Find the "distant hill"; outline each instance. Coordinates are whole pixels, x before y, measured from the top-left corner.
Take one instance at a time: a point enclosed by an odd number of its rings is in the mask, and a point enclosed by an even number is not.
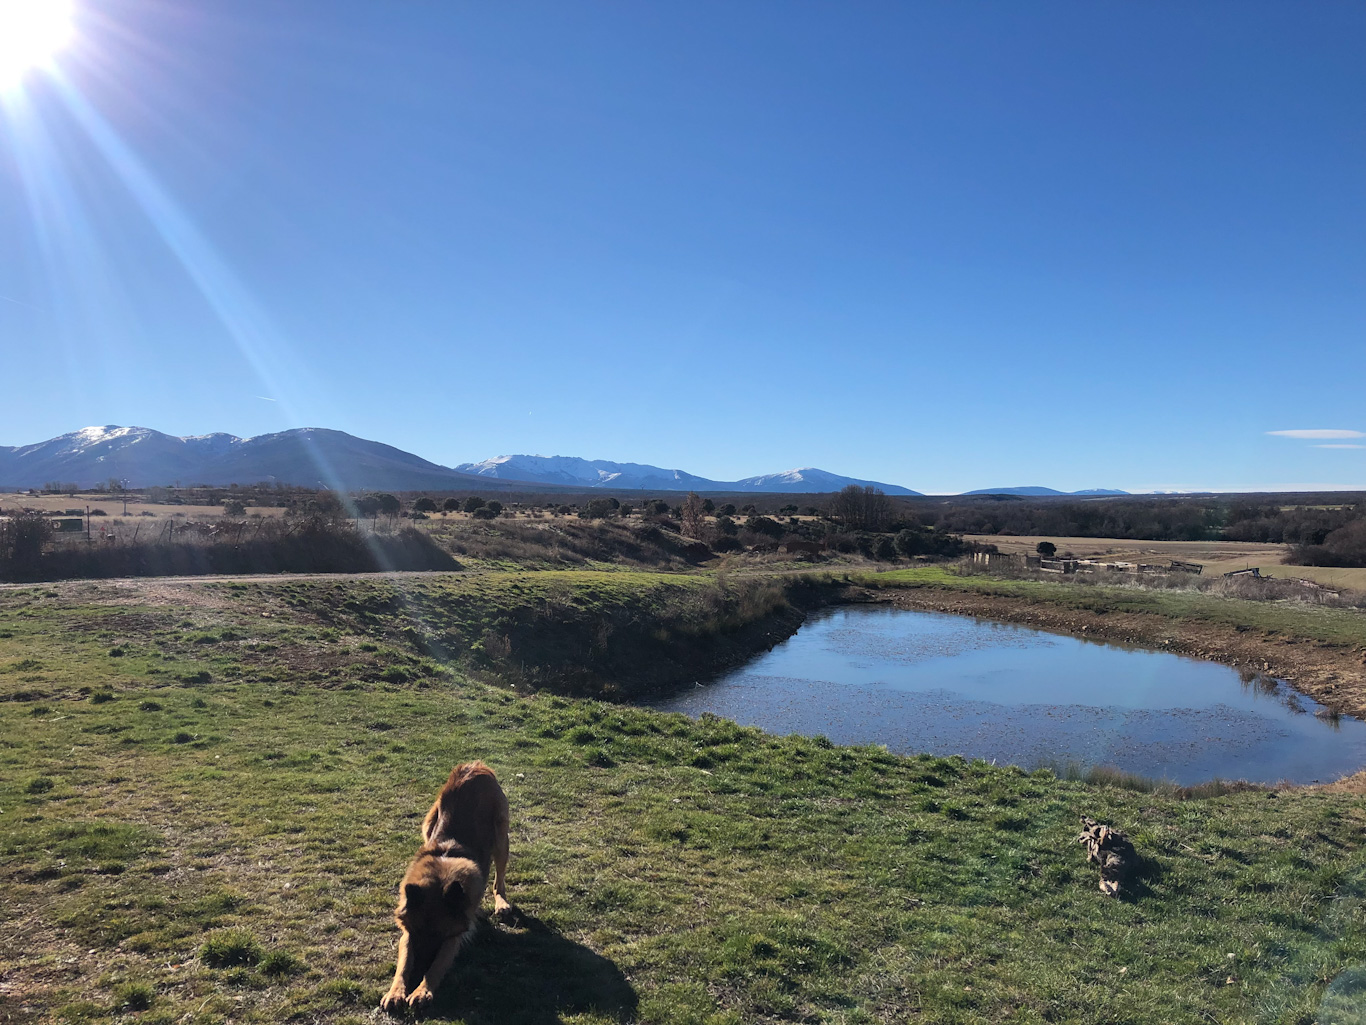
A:
[[[1114,496],[1130,494],[1125,491],[1113,489],[1089,489],[1072,492],[1065,492],[1041,486],[1019,486],[1015,487],[980,489],[966,492],[963,495],[1003,495],[1033,497],[1062,496],[1099,496],[1110,495]]]
[[[246,439],[223,433],[178,438],[145,427],[93,426],[28,446],[0,446],[0,488],[27,489],[58,481],[87,489],[118,479],[130,486],[254,484],[263,481],[340,490],[435,491],[524,489],[530,484],[583,491],[598,488],[663,492],[704,491],[810,493],[837,491],[849,484],[874,485],[895,496],[918,494],[903,487],[847,477],[808,467],[731,482],[715,481],[674,469],[573,457],[503,456],[451,469],[385,444],[322,428],[295,429]]]
[[[717,482],[674,469],[666,469],[645,464],[621,463],[564,456],[504,455],[473,463],[461,464],[455,468],[460,472],[480,477],[582,488],[610,488],[670,491],[716,490]]]
[[[876,487],[889,495],[918,496],[922,493],[897,485],[842,476],[812,467],[805,467],[776,473],[745,478],[735,483],[737,490],[761,492],[821,493],[838,491],[851,484]]]
[[[756,476],[730,482],[708,479],[676,469],[668,469],[646,464],[624,463],[564,456],[505,455],[455,467],[459,472],[493,478],[563,486],[654,491],[698,491],[796,493],[817,493],[838,491],[850,484],[875,486],[892,495],[916,495],[920,493],[897,485],[853,478],[810,467]]]
[[[142,427],[91,427],[28,446],[0,447],[0,488],[35,488],[53,480],[90,488],[116,478],[135,488],[177,483],[220,485],[266,481],[340,490],[451,490],[478,487],[482,481],[384,444],[357,438],[344,432],[315,428],[297,429],[245,439],[228,434],[176,437]]]

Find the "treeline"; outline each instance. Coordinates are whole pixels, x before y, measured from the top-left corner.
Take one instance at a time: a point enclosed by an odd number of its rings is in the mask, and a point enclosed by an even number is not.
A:
[[[21,514],[0,520],[0,581],[23,581],[150,576],[277,573],[341,573],[412,570],[453,570],[460,564],[425,532],[410,526],[389,534],[361,532],[351,522],[320,517],[301,517],[290,522],[265,521],[250,533],[234,532],[193,541],[52,545],[51,520],[39,514]]]
[[[909,505],[922,524],[943,533],[1099,537],[1147,540],[1223,540],[1294,545],[1291,560],[1305,565],[1366,566],[1366,504],[1356,500],[1339,505],[1294,503],[1283,500],[1195,496],[1178,498],[1145,498],[1078,501],[1003,499],[975,499],[930,506],[920,501]]]

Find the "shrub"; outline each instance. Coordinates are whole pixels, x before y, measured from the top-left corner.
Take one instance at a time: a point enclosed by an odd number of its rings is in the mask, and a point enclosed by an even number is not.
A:
[[[442,507],[443,511],[450,512],[458,511],[461,507],[461,501],[455,498],[447,498],[444,502]]]
[[[475,519],[486,520],[496,519],[498,514],[491,509],[485,506],[473,510],[472,515]]]
[[[601,498],[594,498],[588,502],[584,508],[579,512],[579,517],[583,519],[605,519],[611,516],[614,511],[613,505],[609,499]]]
[[[471,495],[464,500],[463,508],[466,513],[473,513],[482,508],[485,504],[485,500],[479,496]]]
[[[145,982],[129,982],[117,985],[113,990],[116,1008],[123,1011],[138,1011],[147,1010],[152,1004],[155,997],[155,990],[151,985]]]
[[[41,574],[41,566],[43,551],[52,538],[53,530],[50,520],[46,515],[34,512],[20,512],[0,521],[0,576],[15,579],[29,579]]]
[[[202,946],[200,950],[201,960],[209,967],[216,968],[257,965],[263,957],[263,951],[260,944],[249,931],[241,929],[226,929],[211,935]]]
[[[719,554],[725,554],[735,552],[740,550],[744,547],[737,537],[730,534],[722,534],[711,543],[711,550]]]
[[[746,521],[745,526],[747,530],[773,538],[780,538],[785,532],[784,527],[775,520],[765,516],[751,515]]]
[[[259,966],[259,970],[264,976],[283,977],[295,974],[302,970],[304,966],[302,961],[289,952],[281,950],[274,950],[265,955]]]
[[[224,515],[230,517],[241,517],[245,515],[246,508],[244,503],[238,499],[229,500],[224,503]]]
[[[424,496],[417,499],[413,504],[413,511],[421,513],[429,513],[438,511],[438,507],[435,501],[429,497]]]

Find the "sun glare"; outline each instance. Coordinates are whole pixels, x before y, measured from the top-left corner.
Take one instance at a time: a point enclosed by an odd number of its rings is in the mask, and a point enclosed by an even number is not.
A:
[[[28,70],[44,64],[67,43],[72,33],[72,5],[70,0],[0,0],[0,89],[17,85]]]

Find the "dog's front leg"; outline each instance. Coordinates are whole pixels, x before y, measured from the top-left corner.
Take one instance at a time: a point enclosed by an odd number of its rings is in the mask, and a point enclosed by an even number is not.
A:
[[[436,992],[445,976],[452,966],[456,957],[472,932],[468,930],[459,936],[444,941],[421,982],[409,997],[409,1007],[416,1009],[424,1007],[434,1000]]]
[[[380,1006],[384,1011],[397,1012],[407,1005],[408,995],[407,988],[412,965],[409,936],[406,930],[402,930],[400,936],[395,974],[390,989],[380,1001]]]

